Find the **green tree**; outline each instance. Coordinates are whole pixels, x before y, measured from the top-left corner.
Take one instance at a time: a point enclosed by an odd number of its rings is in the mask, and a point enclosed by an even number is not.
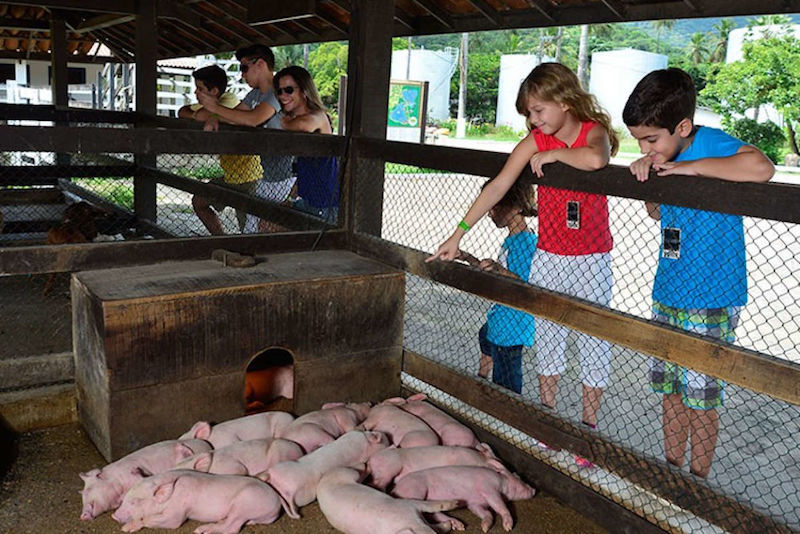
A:
[[[467,81],[466,116],[474,119],[479,118],[481,122],[495,122],[500,66],[500,58],[497,53],[490,54],[470,54]],[[456,115],[458,91],[458,76],[454,76],[451,80],[451,117]]]
[[[710,62],[717,63],[724,62],[726,55],[729,36],[730,32],[736,27],[736,23],[732,19],[727,18],[723,19],[720,19],[713,27],[715,33],[713,36],[714,41],[709,59]]]
[[[309,68],[324,104],[331,109],[336,108],[338,100],[340,77],[346,75],[348,59],[348,46],[341,42],[328,42],[321,44],[309,54]]]
[[[660,52],[661,38],[661,34],[663,30],[671,31],[675,26],[676,21],[673,19],[665,19],[663,20],[659,20],[652,22],[652,24],[657,33],[656,44],[656,53]]]
[[[273,48],[273,50],[275,57],[275,69],[276,71],[292,65],[303,65],[303,45],[287,45]]]
[[[721,66],[716,74],[712,76],[702,94],[707,97],[714,110],[727,116],[723,120],[730,124],[734,116],[743,117],[745,112],[752,109],[758,110],[760,106],[770,104],[782,114],[787,138],[794,153],[798,154],[798,142],[796,134],[800,121],[800,81],[800,40],[790,35],[768,37],[745,43],[743,47],[743,60]]]
[[[692,35],[686,49],[691,60],[694,65],[698,65],[705,62],[709,55],[708,34],[697,32]]]

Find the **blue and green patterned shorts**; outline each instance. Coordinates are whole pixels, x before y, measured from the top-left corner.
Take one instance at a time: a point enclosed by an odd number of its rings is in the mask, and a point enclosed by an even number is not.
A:
[[[680,394],[685,405],[691,408],[705,410],[723,406],[725,381],[664,360],[651,358],[650,385],[654,392],[669,394]],[[740,307],[693,309],[674,308],[654,301],[652,309],[654,321],[667,324],[671,326],[731,343],[735,340],[735,329],[739,321]]]

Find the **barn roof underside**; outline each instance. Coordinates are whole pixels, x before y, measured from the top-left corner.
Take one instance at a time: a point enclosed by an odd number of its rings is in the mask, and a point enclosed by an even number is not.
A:
[[[394,36],[423,35],[503,29],[622,22],[631,21],[800,12],[800,0],[630,0],[395,0]],[[351,9],[349,0],[296,0],[287,8],[287,3],[258,0],[155,0],[158,25],[158,59],[162,59],[229,51],[257,41],[273,46],[348,39]],[[0,2],[0,57],[26,59],[50,59],[50,21],[55,17],[66,20],[69,60],[75,62],[134,61],[137,0],[30,0],[23,2]]]

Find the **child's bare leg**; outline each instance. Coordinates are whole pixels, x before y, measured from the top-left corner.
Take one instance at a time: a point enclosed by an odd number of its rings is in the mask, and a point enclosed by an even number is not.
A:
[[[198,217],[207,229],[212,235],[223,235],[224,231],[217,215],[211,208],[207,199],[195,195],[192,198],[192,205],[194,210]]]
[[[540,392],[541,403],[548,408],[555,408],[556,402],[556,394],[557,392],[559,375],[539,375]]]
[[[481,353],[479,364],[479,368],[478,375],[483,378],[487,378],[491,375],[493,367],[493,360],[491,356]]]
[[[679,467],[683,465],[689,434],[689,412],[692,411],[683,404],[680,394],[665,394],[663,397],[663,419],[662,423],[664,435],[665,454],[667,461]]]
[[[691,431],[691,460],[690,465],[692,474],[706,479],[710,471],[714,455],[715,448],[718,437],[719,425],[719,418],[718,413],[715,409],[703,410],[697,410],[689,409],[689,419]]]
[[[591,387],[584,384],[582,386],[582,399],[583,403],[582,418],[583,422],[594,427],[597,423],[597,413],[600,407],[603,388]]]

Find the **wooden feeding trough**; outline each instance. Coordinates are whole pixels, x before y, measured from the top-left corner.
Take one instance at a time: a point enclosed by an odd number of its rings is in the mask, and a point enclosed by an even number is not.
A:
[[[293,355],[294,375],[293,411],[298,414],[317,409],[325,401],[375,400],[399,394],[405,278],[403,272],[343,250],[277,254],[261,257],[253,268],[232,268],[212,260],[179,262],[77,273],[72,277],[73,327],[79,419],[104,457],[111,461],[154,441],[177,437],[198,420],[221,421],[244,414],[245,371],[253,356],[275,346]]]

